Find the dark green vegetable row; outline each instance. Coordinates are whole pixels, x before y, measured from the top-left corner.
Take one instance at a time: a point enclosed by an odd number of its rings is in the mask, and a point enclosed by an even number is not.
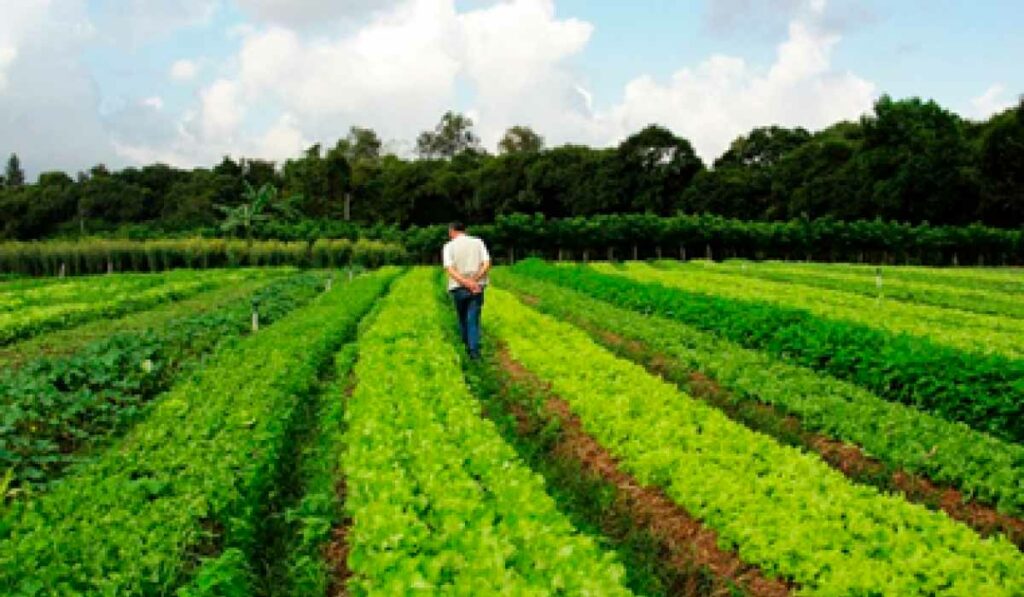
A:
[[[758,303],[712,297],[675,288],[602,274],[583,266],[561,267],[530,259],[515,266],[513,271],[573,288],[590,295],[633,310],[665,316],[717,334],[749,348],[757,348],[860,385],[889,400],[914,405],[1011,441],[1024,441],[1024,362],[1003,357],[980,355],[940,346],[924,339],[889,333],[861,325],[819,318],[803,310]]]
[[[251,328],[251,302],[247,299],[164,323],[159,327],[118,333],[91,343],[71,355],[39,358],[15,370],[0,371],[0,471],[13,470],[13,485],[36,485],[53,480],[67,465],[80,459],[82,448],[136,420],[151,399],[170,385],[183,369],[228,339],[235,338]],[[323,275],[305,273],[272,280],[250,296],[258,302],[262,325],[268,325],[317,295],[323,289]]]
[[[245,563],[257,547],[262,509],[273,491],[299,402],[312,391],[323,368],[342,343],[353,335],[357,323],[397,273],[391,269],[363,277],[323,295],[307,307],[295,311],[270,328],[216,354],[199,373],[182,380],[155,404],[149,415],[120,442],[37,499],[14,503],[0,518],[0,593],[19,595],[62,594],[165,595],[186,584],[183,595],[252,595],[252,588],[244,585],[254,574]]]

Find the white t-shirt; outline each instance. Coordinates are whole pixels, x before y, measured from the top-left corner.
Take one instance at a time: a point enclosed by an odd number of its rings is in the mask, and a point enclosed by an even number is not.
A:
[[[461,234],[444,245],[442,253],[442,260],[445,268],[453,267],[463,276],[470,277],[476,274],[482,267],[484,263],[490,261],[490,256],[484,243],[481,239],[465,234]],[[452,290],[461,286],[449,276],[448,289]],[[486,285],[488,281],[487,275],[478,281],[482,285]]]

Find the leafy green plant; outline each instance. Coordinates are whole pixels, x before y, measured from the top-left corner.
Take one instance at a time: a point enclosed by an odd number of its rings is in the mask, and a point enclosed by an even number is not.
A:
[[[243,181],[244,186],[242,203],[233,207],[218,205],[214,206],[224,214],[225,218],[221,225],[221,231],[233,233],[239,229],[243,231],[247,243],[251,248],[253,241],[253,234],[257,227],[263,223],[271,220],[274,215],[285,216],[294,215],[294,210],[290,209],[287,204],[278,201],[278,190],[272,183],[266,183],[257,189],[247,181]]]
[[[657,314],[705,330],[749,348],[755,348],[862,386],[883,398],[932,411],[946,419],[964,422],[976,429],[1013,442],[1024,440],[1024,362],[995,355],[981,355],[941,346],[925,338],[887,332],[858,324],[822,318],[800,309],[712,296],[654,283],[645,283],[576,266],[556,267],[536,260],[515,265],[513,271],[563,285],[640,313]]]
[[[219,352],[200,371],[181,380],[154,405],[148,417],[133,428],[124,439],[35,500],[14,503],[0,518],[0,587],[10,594],[166,594],[187,583],[189,594],[250,593],[242,584],[252,575],[233,571],[246,562],[231,550],[251,555],[261,508],[272,488],[291,417],[298,401],[314,385],[318,370],[352,331],[360,318],[397,272],[391,269],[359,278],[342,289],[326,293],[306,307],[289,314],[272,327]],[[236,580],[224,587],[226,575]]]
[[[666,286],[682,288],[688,292],[741,301],[762,303],[803,310],[821,318],[849,322],[898,334],[904,333],[957,349],[982,354],[997,354],[1013,359],[1024,358],[1024,320],[952,310],[928,305],[912,304],[826,289],[808,292],[805,286],[759,279],[751,276],[738,276],[721,273],[715,265],[700,262],[685,268],[660,269],[645,263],[629,263],[618,269],[606,264],[592,264],[595,269],[604,273],[617,273],[642,282],[656,282]]]
[[[0,370],[0,403],[3,413],[0,429],[0,469],[11,467],[15,472],[16,484],[21,487],[45,485],[60,475],[66,466],[80,460],[83,450],[109,434],[122,430],[139,418],[156,395],[167,389],[181,372],[223,343],[237,337],[249,329],[250,301],[237,301],[214,310],[180,318],[160,327],[113,334],[90,344],[70,355],[37,359],[15,370]],[[296,274],[271,281],[253,293],[252,298],[260,304],[261,321],[267,326],[320,293],[323,277],[313,274]],[[228,275],[224,283],[237,283],[243,279]]]
[[[35,298],[35,304],[30,298],[20,304],[17,298],[8,298],[14,304],[9,310],[0,309],[0,345],[5,345],[56,328],[68,326],[102,317],[111,317],[147,308],[166,302],[182,299],[215,287],[221,282],[222,272],[202,272],[198,275],[188,272],[170,272],[170,273],[145,276],[130,276],[123,280],[118,277],[107,279],[93,278],[81,283],[72,284],[70,290],[62,285],[45,285],[37,293],[45,296]],[[46,294],[54,295],[52,299],[45,299]],[[0,297],[1,302],[8,297]]]
[[[711,377],[736,400],[770,403],[799,418],[803,427],[861,446],[865,451],[889,465],[925,475],[936,481],[952,484],[965,493],[1016,515],[1024,514],[1024,446],[999,439],[908,406],[885,400],[859,387],[765,353],[744,348],[732,342],[668,318],[636,313],[572,290],[499,270],[495,277],[497,284],[531,295],[537,308],[553,316],[584,322],[627,339],[640,341],[688,370],[699,371]]]
[[[552,391],[567,401],[585,429],[617,457],[619,465],[646,484],[662,487],[668,495],[718,533],[720,546],[736,550],[743,560],[760,566],[768,575],[780,575],[796,581],[804,592],[832,595],[881,594],[903,595],[964,594],[1014,595],[1024,591],[1024,556],[1005,538],[984,539],[942,514],[853,483],[818,459],[750,430],[627,361],[618,358],[594,344],[584,332],[525,307],[507,293],[492,288],[488,299],[491,324],[514,358],[551,385]]]
[[[466,388],[456,352],[442,334],[440,304],[433,299],[437,273],[420,268],[396,283],[371,326],[360,337],[355,375],[359,381],[349,401],[344,461],[347,484],[346,514],[351,517],[349,566],[354,574],[348,589],[355,594],[405,594],[412,591],[463,593],[566,594],[629,594],[622,585],[623,571],[610,554],[602,553],[591,538],[580,535],[545,492],[542,479],[525,467],[491,422],[480,417],[480,406]]]

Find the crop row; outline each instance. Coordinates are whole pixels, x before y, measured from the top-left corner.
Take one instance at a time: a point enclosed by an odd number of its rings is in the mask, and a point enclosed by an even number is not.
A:
[[[997,354],[1010,358],[1024,358],[1024,321],[1013,318],[978,314],[935,307],[867,297],[841,292],[717,273],[706,268],[661,269],[642,263],[630,263],[620,268],[605,264],[595,264],[595,268],[605,273],[620,273],[635,280],[660,283],[693,292],[740,301],[759,302],[804,310],[819,317],[849,322],[887,331],[894,334],[905,333],[957,349],[985,354]]]
[[[976,288],[990,292],[1009,293],[1024,293],[1024,268],[962,267],[945,268],[913,266],[897,266],[883,268],[885,277],[900,280],[913,281],[957,287]],[[871,279],[876,274],[877,266],[857,264],[835,263],[812,263],[804,265],[810,269],[828,272],[839,272]]]
[[[298,270],[282,269],[265,271],[266,275],[216,287],[177,301],[170,302],[110,319],[96,319],[73,326],[49,331],[30,338],[0,347],[0,368],[16,368],[43,357],[65,356],[76,352],[95,342],[112,335],[158,328],[169,325],[179,319],[214,310],[230,303],[251,305],[252,294],[258,289],[279,278],[295,276]]]
[[[617,358],[595,344],[584,332],[523,306],[507,293],[494,289],[489,297],[492,325],[517,361],[551,385],[552,391],[568,402],[586,430],[619,459],[619,464],[643,483],[664,488],[668,495],[718,533],[720,544],[736,550],[745,561],[759,565],[768,575],[780,575],[798,582],[806,592],[833,595],[868,594],[962,594],[1013,595],[1024,591],[1024,556],[1004,538],[983,539],[946,516],[851,482],[816,458],[747,429],[630,362]]]
[[[857,386],[785,361],[663,317],[647,316],[597,300],[575,291],[502,271],[498,283],[535,298],[537,308],[558,318],[580,321],[628,339],[639,341],[690,370],[704,372],[738,400],[751,400],[773,405],[799,418],[803,427],[858,445],[888,465],[925,475],[938,482],[954,485],[965,493],[1018,515],[1024,512],[1024,446],[1007,442],[905,405],[887,401]]]
[[[1024,318],[1024,301],[1022,297],[1003,292],[975,288],[969,285],[955,285],[908,280],[888,275],[889,268],[879,278],[843,272],[837,268],[819,267],[775,262],[767,263],[730,261],[725,263],[692,262],[674,267],[703,269],[723,273],[748,276],[772,281],[853,293],[874,298],[880,297],[912,303],[916,303],[992,315]]]
[[[400,595],[418,591],[427,594],[628,594],[621,584],[625,573],[609,554],[602,553],[592,538],[579,534],[544,491],[543,480],[522,463],[491,422],[481,417],[480,406],[466,387],[456,352],[443,336],[440,304],[434,300],[438,281],[433,272],[420,269],[396,283],[374,322],[359,339],[359,358],[355,370],[358,385],[350,399],[347,414],[348,428],[344,464],[347,481],[346,511],[354,522],[348,534],[350,553],[347,561],[354,575],[348,586],[356,594]]]
[[[226,340],[236,337],[250,327],[250,300],[244,300],[166,322],[163,326],[116,333],[94,342],[69,355],[40,358],[21,367],[0,372],[0,405],[3,411],[0,427],[0,470],[12,470],[14,484],[37,484],[49,482],[69,464],[78,460],[82,448],[136,420],[152,398],[169,386],[184,368]],[[322,277],[312,274],[296,274],[273,282],[253,291],[250,298],[257,301],[264,325],[274,322],[318,293],[322,287]]]
[[[235,283],[263,274],[253,271],[235,272],[202,272],[200,276],[193,272],[173,272],[164,276],[163,283],[144,289],[134,288],[133,281],[138,278],[134,276],[128,282],[119,282],[118,277],[90,280],[93,284],[83,285],[69,300],[34,306],[27,306],[0,313],[0,346],[35,335],[47,330],[79,323],[101,317],[112,317],[133,311],[144,309],[168,301],[178,300],[221,285]],[[59,290],[60,287],[48,286],[47,290]]]
[[[250,554],[259,521],[259,507],[269,493],[297,402],[312,389],[320,370],[394,276],[391,270],[366,276],[326,294],[307,307],[211,358],[202,370],[178,383],[156,404],[148,416],[120,442],[37,499],[14,503],[0,518],[0,591],[6,594],[167,594],[194,576],[192,592],[201,592],[217,574]],[[201,557],[219,554],[215,559],[202,561]]]
[[[649,314],[657,314],[702,329],[750,348],[759,349],[859,385],[888,400],[913,405],[1005,439],[1024,441],[1024,362],[963,352],[919,338],[894,334],[853,323],[822,318],[799,309],[722,298],[600,273],[588,267],[557,267],[533,260],[518,263],[512,271],[563,285],[626,308]]]

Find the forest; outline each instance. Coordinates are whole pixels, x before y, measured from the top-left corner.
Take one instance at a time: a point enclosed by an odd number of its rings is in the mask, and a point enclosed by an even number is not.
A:
[[[828,219],[843,222],[877,220],[914,225],[960,226],[977,223],[1001,229],[1024,226],[1024,102],[981,122],[965,119],[932,101],[880,97],[869,114],[812,133],[801,128],[759,127],[735,139],[727,151],[711,163],[704,163],[687,140],[654,123],[613,147],[595,148],[577,145],[546,147],[542,134],[523,125],[509,128],[494,155],[483,149],[469,117],[450,112],[416,140],[416,156],[404,157],[388,152],[376,131],[354,126],[332,146],[318,144],[281,164],[254,158],[225,156],[218,165],[189,170],[158,163],[114,171],[101,164],[74,175],[57,171],[43,172],[30,184],[14,151],[0,180],[0,240],[110,236],[134,238],[224,234],[225,214],[245,203],[246,189],[275,189],[257,235],[264,238],[333,236],[342,222],[348,227],[422,227],[457,219],[480,225],[517,213],[565,218],[621,214],[675,215],[694,214],[764,222]]]

